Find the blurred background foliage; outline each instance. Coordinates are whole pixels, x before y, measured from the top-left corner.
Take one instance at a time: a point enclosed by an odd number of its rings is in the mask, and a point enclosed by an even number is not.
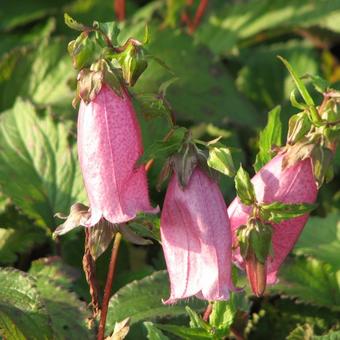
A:
[[[70,106],[75,90],[75,74],[67,50],[67,43],[75,37],[75,32],[66,27],[63,20],[64,11],[83,23],[116,20],[113,0],[13,0],[0,5],[0,266],[0,335],[7,339],[91,339],[95,335],[86,327],[88,288],[81,267],[83,251],[84,233],[80,228],[54,242],[51,236],[58,223],[54,216],[58,212],[67,213],[71,204],[78,201],[86,203],[86,198],[77,161],[75,142],[77,112]],[[122,42],[131,37],[142,39],[146,23],[152,36],[148,50],[167,64],[178,79],[168,88],[166,97],[172,108],[177,122],[191,128],[195,136],[206,139],[222,136],[225,144],[234,147],[235,164],[241,163],[251,171],[257,150],[257,133],[264,127],[268,111],[279,104],[283,107],[284,126],[293,110],[289,104],[289,96],[294,84],[276,55],[287,58],[299,75],[319,74],[339,89],[340,79],[340,0],[248,0],[209,1],[198,25],[194,27],[184,17],[194,18],[200,2],[180,0],[155,1],[126,0],[126,20],[120,23]],[[281,271],[279,284],[271,288],[263,298],[254,298],[248,291],[237,305],[239,311],[233,316],[230,337],[256,339],[338,339],[340,327],[340,153],[338,149],[335,162],[335,177],[332,183],[323,187],[319,195],[318,205],[293,252]],[[183,303],[170,307],[162,305],[161,299],[168,296],[168,284],[164,261],[159,244],[143,247],[124,243],[119,254],[118,267],[108,318],[108,334],[113,332],[115,323],[129,316],[132,324],[128,338],[166,339],[173,337],[165,328],[164,334],[151,322],[183,324],[188,323]],[[160,116],[153,119],[143,119],[149,113],[144,104],[145,95],[156,95],[161,84],[173,76],[168,71],[152,60],[133,90],[135,106],[139,114],[145,146],[163,137],[169,128],[167,121]],[[159,193],[155,190],[156,180],[162,164],[156,162],[149,172],[150,191],[155,204],[162,201],[165,188]],[[109,256],[108,250],[97,262],[97,273],[100,286],[104,285]],[[232,180],[221,178],[221,188],[228,204],[235,194]],[[197,311],[205,309],[202,302],[193,299],[187,302]],[[157,218],[152,221],[156,233],[160,223]]]

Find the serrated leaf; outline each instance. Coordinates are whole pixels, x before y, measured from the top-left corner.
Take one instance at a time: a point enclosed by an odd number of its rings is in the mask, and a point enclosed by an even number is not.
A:
[[[316,204],[303,203],[295,204],[288,204],[280,202],[274,202],[269,204],[261,204],[260,214],[264,220],[270,222],[275,223],[279,223],[286,220],[307,214],[316,208]]]
[[[329,264],[324,263],[312,258],[304,258],[300,257],[289,263],[287,261],[280,270],[279,278],[280,280],[278,284],[271,287],[272,291],[284,293],[286,295],[297,298],[302,301],[313,304],[326,307],[334,311],[340,311],[340,272],[334,272]]]
[[[310,217],[294,249],[294,253],[301,255],[310,255],[321,261],[328,263],[336,270],[340,270],[339,256],[340,252],[340,214],[332,213],[323,218],[317,217]]]
[[[87,318],[90,317],[89,313],[84,302],[79,300],[75,293],[71,292],[74,281],[78,278],[80,273],[75,269],[63,263],[62,259],[57,257],[40,258],[33,262],[29,272],[35,278],[37,289],[46,307],[46,309],[51,320],[51,325],[56,339],[92,339],[94,335],[92,330],[91,332],[86,325]]]
[[[50,321],[46,307],[38,291],[34,280],[27,274],[11,268],[0,268],[0,334],[8,339],[51,339],[53,335],[50,325]]]
[[[62,124],[55,124],[49,116],[39,117],[32,105],[19,99],[13,109],[1,114],[0,141],[2,148],[0,155],[0,185],[4,193],[29,216],[37,220],[38,224],[47,227],[55,227],[54,215],[58,212],[66,212],[74,201],[85,201],[85,194],[80,173],[76,159],[75,148],[71,148],[68,142],[68,132]]]
[[[254,204],[256,202],[256,198],[254,189],[253,185],[250,180],[249,174],[244,170],[242,166],[241,165],[235,177],[235,186],[237,193],[237,195],[243,204],[248,205]]]
[[[54,283],[60,287],[68,289],[72,287],[74,281],[77,280],[81,273],[76,269],[64,263],[60,257],[56,256],[50,256],[52,257],[41,258],[32,262],[29,272],[32,276],[37,277],[37,276],[47,278],[45,279],[53,280]]]
[[[159,271],[141,280],[132,282],[122,288],[112,296],[110,300],[107,321],[107,334],[113,331],[115,323],[121,321],[127,317],[131,317],[131,326],[143,320],[153,320],[165,317],[172,317],[186,314],[185,305],[183,302],[172,306],[166,306],[161,301],[169,296],[169,289],[168,276],[166,271]],[[189,304],[195,310],[203,308],[203,303],[195,299],[192,299]]]
[[[303,325],[298,325],[294,330],[290,332],[286,339],[289,340],[312,340],[313,338],[314,333],[313,328],[311,325],[307,324]]]
[[[163,332],[159,329],[151,322],[144,322],[143,324],[147,330],[147,339],[152,340],[168,340],[170,339],[166,336],[165,336]]]
[[[231,177],[235,175],[235,170],[233,161],[231,153],[229,148],[223,147],[213,147],[209,149],[209,157],[207,162],[208,166],[222,173],[227,176]]]
[[[90,317],[90,313],[86,308],[86,304],[78,299],[78,297],[73,293],[59,286],[51,279],[49,279],[43,275],[37,275],[37,288],[45,304],[47,312],[51,319],[51,325],[56,338],[61,339],[72,339],[76,340],[80,339],[89,340],[94,338],[94,332],[89,330],[86,325],[86,320]]]
[[[256,157],[256,162],[255,160],[254,168],[256,172],[260,170],[264,165],[272,159],[273,155],[272,146],[281,146],[282,140],[282,126],[280,118],[281,107],[277,106],[268,113],[268,119],[266,127],[260,132],[259,139],[259,151]]]
[[[74,91],[70,88],[69,81],[76,78],[70,59],[67,53],[67,47],[66,40],[58,38],[48,40],[43,40],[39,46],[35,46],[31,49],[21,49],[12,54],[8,62],[12,65],[7,71],[6,79],[0,81],[0,93],[1,111],[9,108],[13,106],[17,97],[20,96],[30,99],[33,103],[41,105],[53,105],[53,107],[66,111],[71,110],[71,103]]]

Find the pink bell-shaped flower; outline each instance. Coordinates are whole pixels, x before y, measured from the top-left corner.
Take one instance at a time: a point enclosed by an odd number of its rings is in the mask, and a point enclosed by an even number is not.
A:
[[[114,224],[124,223],[134,218],[138,212],[146,212],[155,213],[159,210],[151,207],[149,200],[146,173],[143,166],[137,167],[136,163],[143,151],[140,128],[129,96],[124,89],[121,97],[104,83],[101,89],[94,99],[87,104],[82,101],[80,105],[78,120],[78,154],[84,181],[90,204],[90,217],[86,223],[87,226],[94,226],[102,218]]]
[[[166,304],[174,303],[178,300],[192,296],[211,301],[218,300],[227,300],[229,296],[229,290],[234,289],[231,278],[231,231],[226,206],[218,185],[196,166],[187,185],[182,189],[175,172],[172,176],[166,194],[161,217],[161,240],[171,284],[171,294]]]
[[[288,204],[309,203],[314,203],[317,196],[317,188],[314,177],[310,158],[298,162],[292,167],[282,168],[283,154],[278,154],[261,169],[251,180],[254,186],[256,198],[259,203],[271,203],[276,201]],[[268,257],[264,270],[267,274],[266,278],[267,284],[272,284],[276,282],[279,268],[296,242],[308,218],[308,214],[287,220],[278,224],[272,224],[273,230],[272,239],[273,251],[273,255]],[[252,207],[243,205],[237,197],[231,204],[228,209],[232,232],[233,240],[233,244],[237,244],[236,236],[236,232],[239,227],[247,223]],[[233,254],[233,259],[242,267],[246,267],[238,247]],[[262,279],[254,277],[254,281]]]

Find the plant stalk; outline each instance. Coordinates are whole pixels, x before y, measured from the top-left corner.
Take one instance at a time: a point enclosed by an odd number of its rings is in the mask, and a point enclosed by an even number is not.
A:
[[[103,300],[102,304],[100,321],[99,326],[97,338],[99,340],[104,340],[105,332],[105,328],[108,308],[109,300],[111,296],[111,290],[114,276],[120,243],[123,236],[117,231],[114,241],[112,251],[107,278],[105,286]]]

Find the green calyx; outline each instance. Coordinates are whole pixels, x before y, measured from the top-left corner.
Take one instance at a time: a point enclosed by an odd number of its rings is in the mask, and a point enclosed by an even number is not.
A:
[[[310,158],[312,163],[313,172],[317,186],[320,188],[324,182],[328,182],[332,177],[333,172],[332,165],[332,160],[335,152],[336,146],[340,138],[340,113],[338,109],[338,105],[340,100],[340,92],[331,88],[329,83],[321,77],[308,75],[303,77],[310,80],[316,91],[320,92],[323,96],[323,100],[320,106],[316,106],[310,94],[302,80],[296,73],[287,60],[279,57],[286,66],[294,81],[297,89],[304,102],[299,104],[295,96],[295,90],[291,95],[291,105],[303,111],[290,118],[287,142],[284,152],[283,168],[289,167],[304,159]]]
[[[264,265],[269,255],[270,255],[272,246],[271,247],[272,233],[273,233],[271,224],[266,223],[262,222],[258,219],[252,218],[248,220],[247,224],[240,227],[237,232],[237,237],[240,249],[241,256],[245,259],[249,258],[253,253],[258,261],[259,262]]]
[[[77,22],[65,13],[65,23],[71,28],[81,32],[77,38],[69,43],[68,47],[68,51],[71,57],[74,68],[79,71],[78,82],[86,83],[86,92],[91,94],[91,96],[85,96],[93,98],[92,94],[97,94],[102,82],[106,83],[116,91],[118,87],[117,84],[131,86],[133,86],[147,67],[148,63],[146,58],[150,57],[146,52],[144,45],[148,42],[149,38],[147,28],[143,43],[133,38],[128,39],[122,46],[118,42],[118,36],[120,32],[115,22],[110,22],[104,23],[96,22],[90,27]],[[98,68],[98,64],[105,64],[107,72],[103,75],[97,74],[90,74],[89,70],[92,72],[103,72],[103,67],[99,67],[101,70],[93,70]],[[89,84],[93,84],[93,87],[89,88]],[[92,80],[87,80],[89,76]],[[79,87],[83,88],[83,84]],[[80,92],[84,92],[80,88]]]

